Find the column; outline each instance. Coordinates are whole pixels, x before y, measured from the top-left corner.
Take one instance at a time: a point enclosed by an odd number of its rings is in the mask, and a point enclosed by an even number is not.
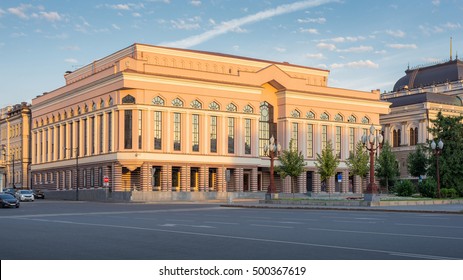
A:
[[[331,176],[327,181],[328,181],[327,184],[327,192],[330,193],[334,193],[335,191],[335,176]]]
[[[140,186],[142,191],[150,191],[152,190],[151,181],[152,176],[151,171],[151,166],[147,163],[143,163],[140,169],[141,175],[140,173],[141,178],[140,182],[141,186]]]
[[[187,187],[187,174],[189,171],[189,167],[185,166],[181,166],[180,171],[180,191],[185,192],[186,192],[188,188],[188,192],[189,190],[189,183]]]
[[[113,164],[113,178],[111,178],[111,180],[114,192],[115,191],[123,191],[122,184],[122,165],[119,163],[117,162]]]
[[[306,179],[307,181],[306,170],[297,177],[297,184],[296,193],[305,193],[306,191],[306,183],[307,185]]]
[[[206,184],[208,184],[205,182],[208,182],[207,178],[208,168],[205,166],[200,166],[199,171],[199,191],[201,192],[205,192],[203,191],[207,190]]]
[[[321,191],[321,183],[320,174],[318,172],[314,171],[313,173],[312,182],[312,192],[315,193],[320,193]]]
[[[225,173],[225,167],[222,166],[217,168],[217,191],[220,192],[226,192],[227,190],[226,191]]]
[[[347,170],[343,170],[342,173],[341,194],[342,193],[348,193],[349,191],[349,171]]]

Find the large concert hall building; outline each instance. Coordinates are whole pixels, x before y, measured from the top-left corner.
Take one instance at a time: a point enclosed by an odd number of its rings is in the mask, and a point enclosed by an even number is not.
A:
[[[361,193],[360,178],[350,178],[345,162],[364,132],[373,124],[380,131],[379,115],[388,113],[390,103],[381,100],[379,90],[368,92],[328,87],[329,71],[282,62],[276,62],[209,52],[169,48],[140,44],[134,44],[75,71],[65,73],[65,86],[41,95],[32,100],[32,187],[53,190],[91,189],[103,187],[107,177],[112,191],[132,191],[146,194],[184,192],[207,193],[246,192],[265,192],[270,182],[269,159],[263,149],[273,135],[285,150],[292,138],[306,160],[306,171],[298,179],[296,192]],[[341,161],[336,173],[323,190],[315,165],[316,155],[330,142]],[[291,192],[289,179],[283,180],[275,174],[278,192]]]

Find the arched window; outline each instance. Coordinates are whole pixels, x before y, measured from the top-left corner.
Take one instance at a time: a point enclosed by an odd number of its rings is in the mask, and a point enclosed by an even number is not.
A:
[[[276,124],[273,122],[274,118],[273,114],[274,114],[274,107],[267,102],[262,102],[260,106],[259,132],[259,156],[265,156],[264,148],[266,144],[268,144],[269,140],[271,136],[277,137]]]
[[[178,98],[177,98],[172,101],[172,105],[176,107],[183,107],[183,101]]]
[[[122,103],[125,104],[135,104],[135,98],[133,96],[129,95],[125,96],[122,100]]]
[[[365,124],[369,124],[370,122],[369,118],[365,116],[365,117],[362,118],[362,123]]]
[[[329,115],[325,112],[321,114],[320,117],[321,120],[329,120]]]
[[[230,112],[237,112],[237,106],[235,104],[231,103],[227,105],[226,110]]]
[[[343,120],[343,116],[342,115],[338,113],[335,117],[334,120],[340,122],[344,121]]]
[[[253,113],[253,109],[249,104],[247,105],[243,108],[243,112],[246,113]]]
[[[410,128],[409,133],[410,131],[409,138],[409,142],[410,146],[413,146],[418,144],[418,128]]]
[[[300,114],[301,115],[299,111],[297,110],[293,110],[291,113],[291,117],[296,118],[300,118]]]
[[[355,116],[354,115],[350,115],[352,116],[349,116],[348,121],[350,123],[356,123],[356,121],[357,121]]]
[[[310,111],[306,113],[306,118],[309,119],[315,119],[315,113],[311,111]]]
[[[399,147],[401,144],[401,130],[399,129],[394,129],[393,132],[393,147]]]
[[[160,96],[156,96],[158,97],[153,98],[152,103],[154,105],[164,106],[165,103],[164,98],[163,100]]]
[[[197,100],[193,100],[195,101],[192,101],[190,105],[192,107],[190,108],[201,109],[202,107],[202,103]]]
[[[218,103],[214,101],[209,104],[209,109],[212,110],[220,110],[220,107]]]

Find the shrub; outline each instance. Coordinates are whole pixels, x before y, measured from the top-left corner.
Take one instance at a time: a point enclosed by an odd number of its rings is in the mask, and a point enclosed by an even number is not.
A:
[[[444,198],[454,198],[458,197],[458,194],[456,189],[450,188],[442,188],[441,191],[441,197]]]
[[[437,196],[437,185],[434,179],[430,178],[425,180],[424,180],[418,184],[418,188],[421,195],[421,196],[425,197],[434,198]]]
[[[395,184],[395,192],[396,192],[398,196],[411,196],[416,193],[416,188],[414,184],[409,180],[404,180]]]

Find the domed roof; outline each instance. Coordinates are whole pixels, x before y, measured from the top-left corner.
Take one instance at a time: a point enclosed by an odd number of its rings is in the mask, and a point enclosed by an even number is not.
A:
[[[450,60],[450,61],[430,66],[420,68],[408,69],[405,71],[406,75],[398,80],[394,86],[393,91],[399,91],[405,88],[411,89],[416,88],[460,80],[463,80],[463,63],[460,59]]]

